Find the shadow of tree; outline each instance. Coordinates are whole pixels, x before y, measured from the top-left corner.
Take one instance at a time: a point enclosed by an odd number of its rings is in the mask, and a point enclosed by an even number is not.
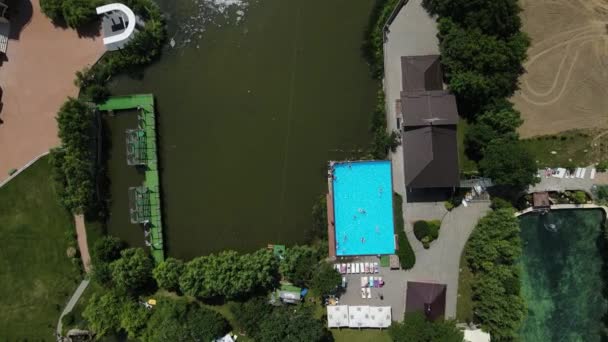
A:
[[[9,39],[19,40],[21,33],[26,26],[30,23],[33,13],[33,8],[31,0],[9,0],[8,3],[9,8],[8,12],[10,23],[10,30]]]

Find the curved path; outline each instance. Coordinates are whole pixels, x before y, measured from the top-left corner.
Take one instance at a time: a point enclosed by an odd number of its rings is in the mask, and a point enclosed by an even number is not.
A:
[[[59,318],[56,330],[57,336],[61,336],[62,328],[63,330],[62,322],[62,318],[67,314],[72,311],[73,308],[80,298],[88,286],[90,281],[88,279],[84,279],[79,285],[66,305]]]

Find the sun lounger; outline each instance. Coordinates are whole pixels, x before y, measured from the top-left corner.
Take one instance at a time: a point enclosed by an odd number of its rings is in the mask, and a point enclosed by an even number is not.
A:
[[[365,299],[366,297],[366,290],[365,288],[361,288],[361,298]]]
[[[579,178],[580,177],[581,169],[582,168],[576,168],[575,177],[575,178]]]
[[[367,261],[364,265],[365,271],[365,273],[370,273],[369,270],[369,264]]]
[[[358,263],[356,263],[354,264],[355,268],[355,273],[358,274],[360,273],[360,268]]]
[[[375,279],[374,280],[374,288],[378,288],[379,286],[379,279],[377,278]]]
[[[340,268],[339,264],[334,264],[334,268],[339,274],[340,272]]]
[[[374,262],[374,273],[379,273],[379,264],[378,262]]]
[[[379,277],[379,287],[382,287],[384,284],[383,278],[381,277]]]
[[[465,199],[463,199],[461,203],[462,203],[464,207],[468,207],[468,205]]]
[[[374,285],[374,277],[372,276],[373,277],[369,277],[369,287],[373,287]]]
[[[346,264],[342,263],[341,265],[340,263],[341,273],[344,274],[345,274],[347,270]]]
[[[360,267],[361,273],[364,273],[364,264],[362,261],[359,265]]]
[[[595,178],[596,170],[595,168],[592,168],[590,174],[590,179],[594,179]]]
[[[583,168],[581,172],[580,178],[584,179],[585,177],[586,172],[586,168]]]
[[[361,287],[367,287],[368,285],[368,278],[366,277],[361,277]]]
[[[371,299],[371,290],[368,286],[368,288],[365,288],[367,295],[367,299]]]
[[[352,270],[352,264],[350,263],[348,264],[347,265],[347,273],[349,274],[353,273]]]

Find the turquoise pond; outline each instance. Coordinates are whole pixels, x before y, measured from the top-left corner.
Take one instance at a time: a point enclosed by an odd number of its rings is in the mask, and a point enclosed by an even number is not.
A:
[[[395,250],[393,216],[391,167],[390,161],[371,161],[367,162],[339,163],[333,165],[333,187],[336,245],[336,252],[337,256],[393,254]]]
[[[554,210],[545,215],[529,214],[520,217],[521,234],[523,246],[522,269],[522,292],[528,309],[526,318],[520,332],[521,341],[602,341],[603,318],[608,309],[607,301],[602,294],[604,285],[602,278],[603,258],[601,252],[605,247],[602,231],[604,215],[602,210]]]

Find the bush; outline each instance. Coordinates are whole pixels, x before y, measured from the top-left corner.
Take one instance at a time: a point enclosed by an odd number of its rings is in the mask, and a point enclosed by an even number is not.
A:
[[[494,210],[502,209],[506,209],[513,208],[512,204],[508,201],[498,197],[493,197],[491,200],[491,208]]]
[[[365,57],[370,67],[371,74],[374,78],[379,80],[383,78],[384,64],[383,52],[384,36],[383,29],[390,15],[398,2],[398,0],[375,0],[374,6],[371,13],[365,35],[365,40],[362,49]]]
[[[573,195],[573,200],[575,204],[583,204],[587,203],[587,194],[583,191],[575,191]]]
[[[75,323],[76,319],[75,315],[73,311],[70,311],[70,312],[63,316],[62,319],[62,323],[63,327],[69,327],[73,325]]]
[[[402,197],[398,194],[394,192],[393,199],[393,205],[395,225],[395,229],[397,230],[398,242],[398,249],[396,253],[399,258],[402,269],[407,270],[412,268],[416,262],[416,258],[413,250],[407,238],[405,231],[405,227],[403,217],[402,206],[403,202]]]
[[[596,166],[597,171],[602,172],[606,172],[608,169],[608,160],[604,160],[604,161],[599,162]]]
[[[446,210],[450,211],[454,209],[455,207],[455,205],[450,201],[445,201],[444,204],[444,208],[445,206]]]
[[[416,221],[414,224],[414,233],[417,239],[421,241],[425,237],[429,236],[430,231],[429,224],[428,225],[427,221],[424,221],[420,220],[422,221]]]

